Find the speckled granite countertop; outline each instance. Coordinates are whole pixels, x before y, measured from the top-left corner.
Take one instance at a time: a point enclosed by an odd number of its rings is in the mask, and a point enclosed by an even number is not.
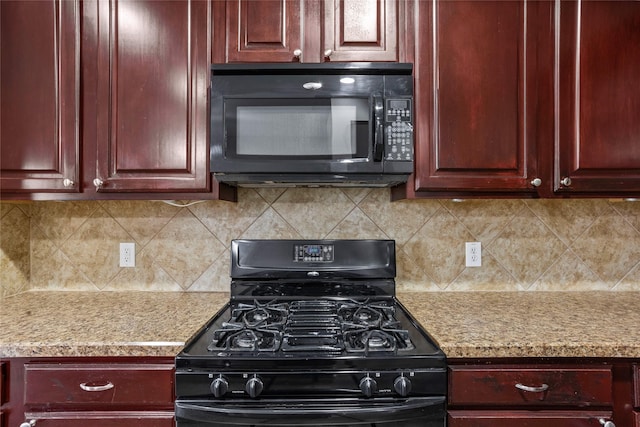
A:
[[[401,293],[398,297],[414,316],[437,341],[449,358],[516,357],[640,357],[640,292],[573,292],[569,293],[525,292],[500,293],[488,292],[444,292],[440,293]],[[198,293],[110,292],[94,293],[72,292],[28,292],[0,301],[0,357],[79,356],[175,356],[189,338],[229,300],[227,293]]]

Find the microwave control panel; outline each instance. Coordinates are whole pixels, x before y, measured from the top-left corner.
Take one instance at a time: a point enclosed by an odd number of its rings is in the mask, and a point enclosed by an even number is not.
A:
[[[385,107],[385,152],[384,156],[385,160],[400,161],[413,161],[414,157],[412,104],[412,100],[407,98],[387,98]]]

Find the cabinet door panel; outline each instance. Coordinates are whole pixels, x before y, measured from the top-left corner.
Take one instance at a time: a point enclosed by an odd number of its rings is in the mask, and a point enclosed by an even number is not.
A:
[[[243,0],[232,0],[227,2],[227,62],[290,62],[296,59],[293,50],[302,49],[301,40],[301,5],[300,0],[263,0],[259,1]]]
[[[529,181],[536,175],[535,106],[536,35],[533,29],[546,12],[550,13],[549,5],[522,1],[443,1],[439,2],[418,2],[419,26],[416,44],[416,146],[417,157],[415,190],[454,190],[499,191],[534,190]]]
[[[70,405],[78,407],[99,404],[102,408],[104,405],[133,404],[137,405],[158,404],[172,405],[173,400],[172,390],[173,378],[173,365],[165,364],[146,364],[142,365],[118,364],[25,364],[24,370],[25,386],[25,405],[42,406]]]
[[[119,427],[170,427],[174,426],[174,416],[173,412],[167,411],[147,411],[125,412],[115,411],[111,412],[95,411],[90,412],[55,412],[33,413],[26,413],[24,417],[28,420],[35,420],[38,427]]]
[[[524,411],[449,411],[448,418],[448,427],[512,427],[516,426],[521,427],[601,427],[600,419],[611,419],[612,413],[605,411],[542,411],[538,412]]]
[[[639,408],[640,408],[640,366],[638,365],[633,365],[633,373],[634,395],[634,407]]]
[[[522,405],[539,406],[543,405],[610,406],[613,401],[613,375],[610,367],[588,368],[533,368],[517,367],[513,368],[503,367],[467,367],[451,366],[450,387],[449,405]],[[543,389],[543,391],[522,390],[527,387]]]
[[[398,0],[325,0],[324,5],[324,49],[332,51],[329,58],[333,61],[398,61],[398,55]]]
[[[557,28],[556,71],[559,77],[556,83],[556,101],[559,106],[555,144],[558,155],[554,186],[557,191],[598,192],[640,191],[640,93],[638,78],[640,71],[640,1],[560,1],[557,9],[560,24]],[[568,187],[560,183],[566,176],[572,180]]]
[[[0,192],[76,192],[79,187],[79,45],[79,1],[47,1],[0,1],[1,104],[0,125]],[[69,180],[65,187],[64,179]]]
[[[206,191],[210,185],[210,175],[208,170],[207,109],[207,93],[210,57],[209,38],[211,21],[209,3],[200,1],[163,1],[129,2],[102,1],[98,3],[98,79],[97,102],[97,176],[103,183],[97,191],[138,191],[145,192]]]

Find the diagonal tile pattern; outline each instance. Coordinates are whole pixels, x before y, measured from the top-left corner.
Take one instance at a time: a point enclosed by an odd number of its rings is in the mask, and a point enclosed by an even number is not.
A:
[[[32,289],[83,290],[227,291],[229,284],[229,247],[231,239],[370,238],[395,240],[397,245],[397,289],[405,291],[489,291],[640,290],[640,203],[600,199],[578,200],[417,200],[390,202],[389,189],[362,189],[240,188],[237,203],[206,201],[183,207],[175,207],[156,201],[135,201],[0,203],[0,297]],[[465,241],[480,241],[483,246],[483,266],[478,268],[464,267],[464,245]],[[136,268],[118,267],[118,244],[125,241],[136,242]]]

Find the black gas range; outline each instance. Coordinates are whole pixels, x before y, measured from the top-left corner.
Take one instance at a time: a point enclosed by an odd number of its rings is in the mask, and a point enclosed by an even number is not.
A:
[[[176,359],[176,423],[177,427],[196,426],[404,426],[445,427],[447,382],[445,354],[395,297],[395,243],[390,240],[233,240],[231,251],[231,299],[186,345]]]

